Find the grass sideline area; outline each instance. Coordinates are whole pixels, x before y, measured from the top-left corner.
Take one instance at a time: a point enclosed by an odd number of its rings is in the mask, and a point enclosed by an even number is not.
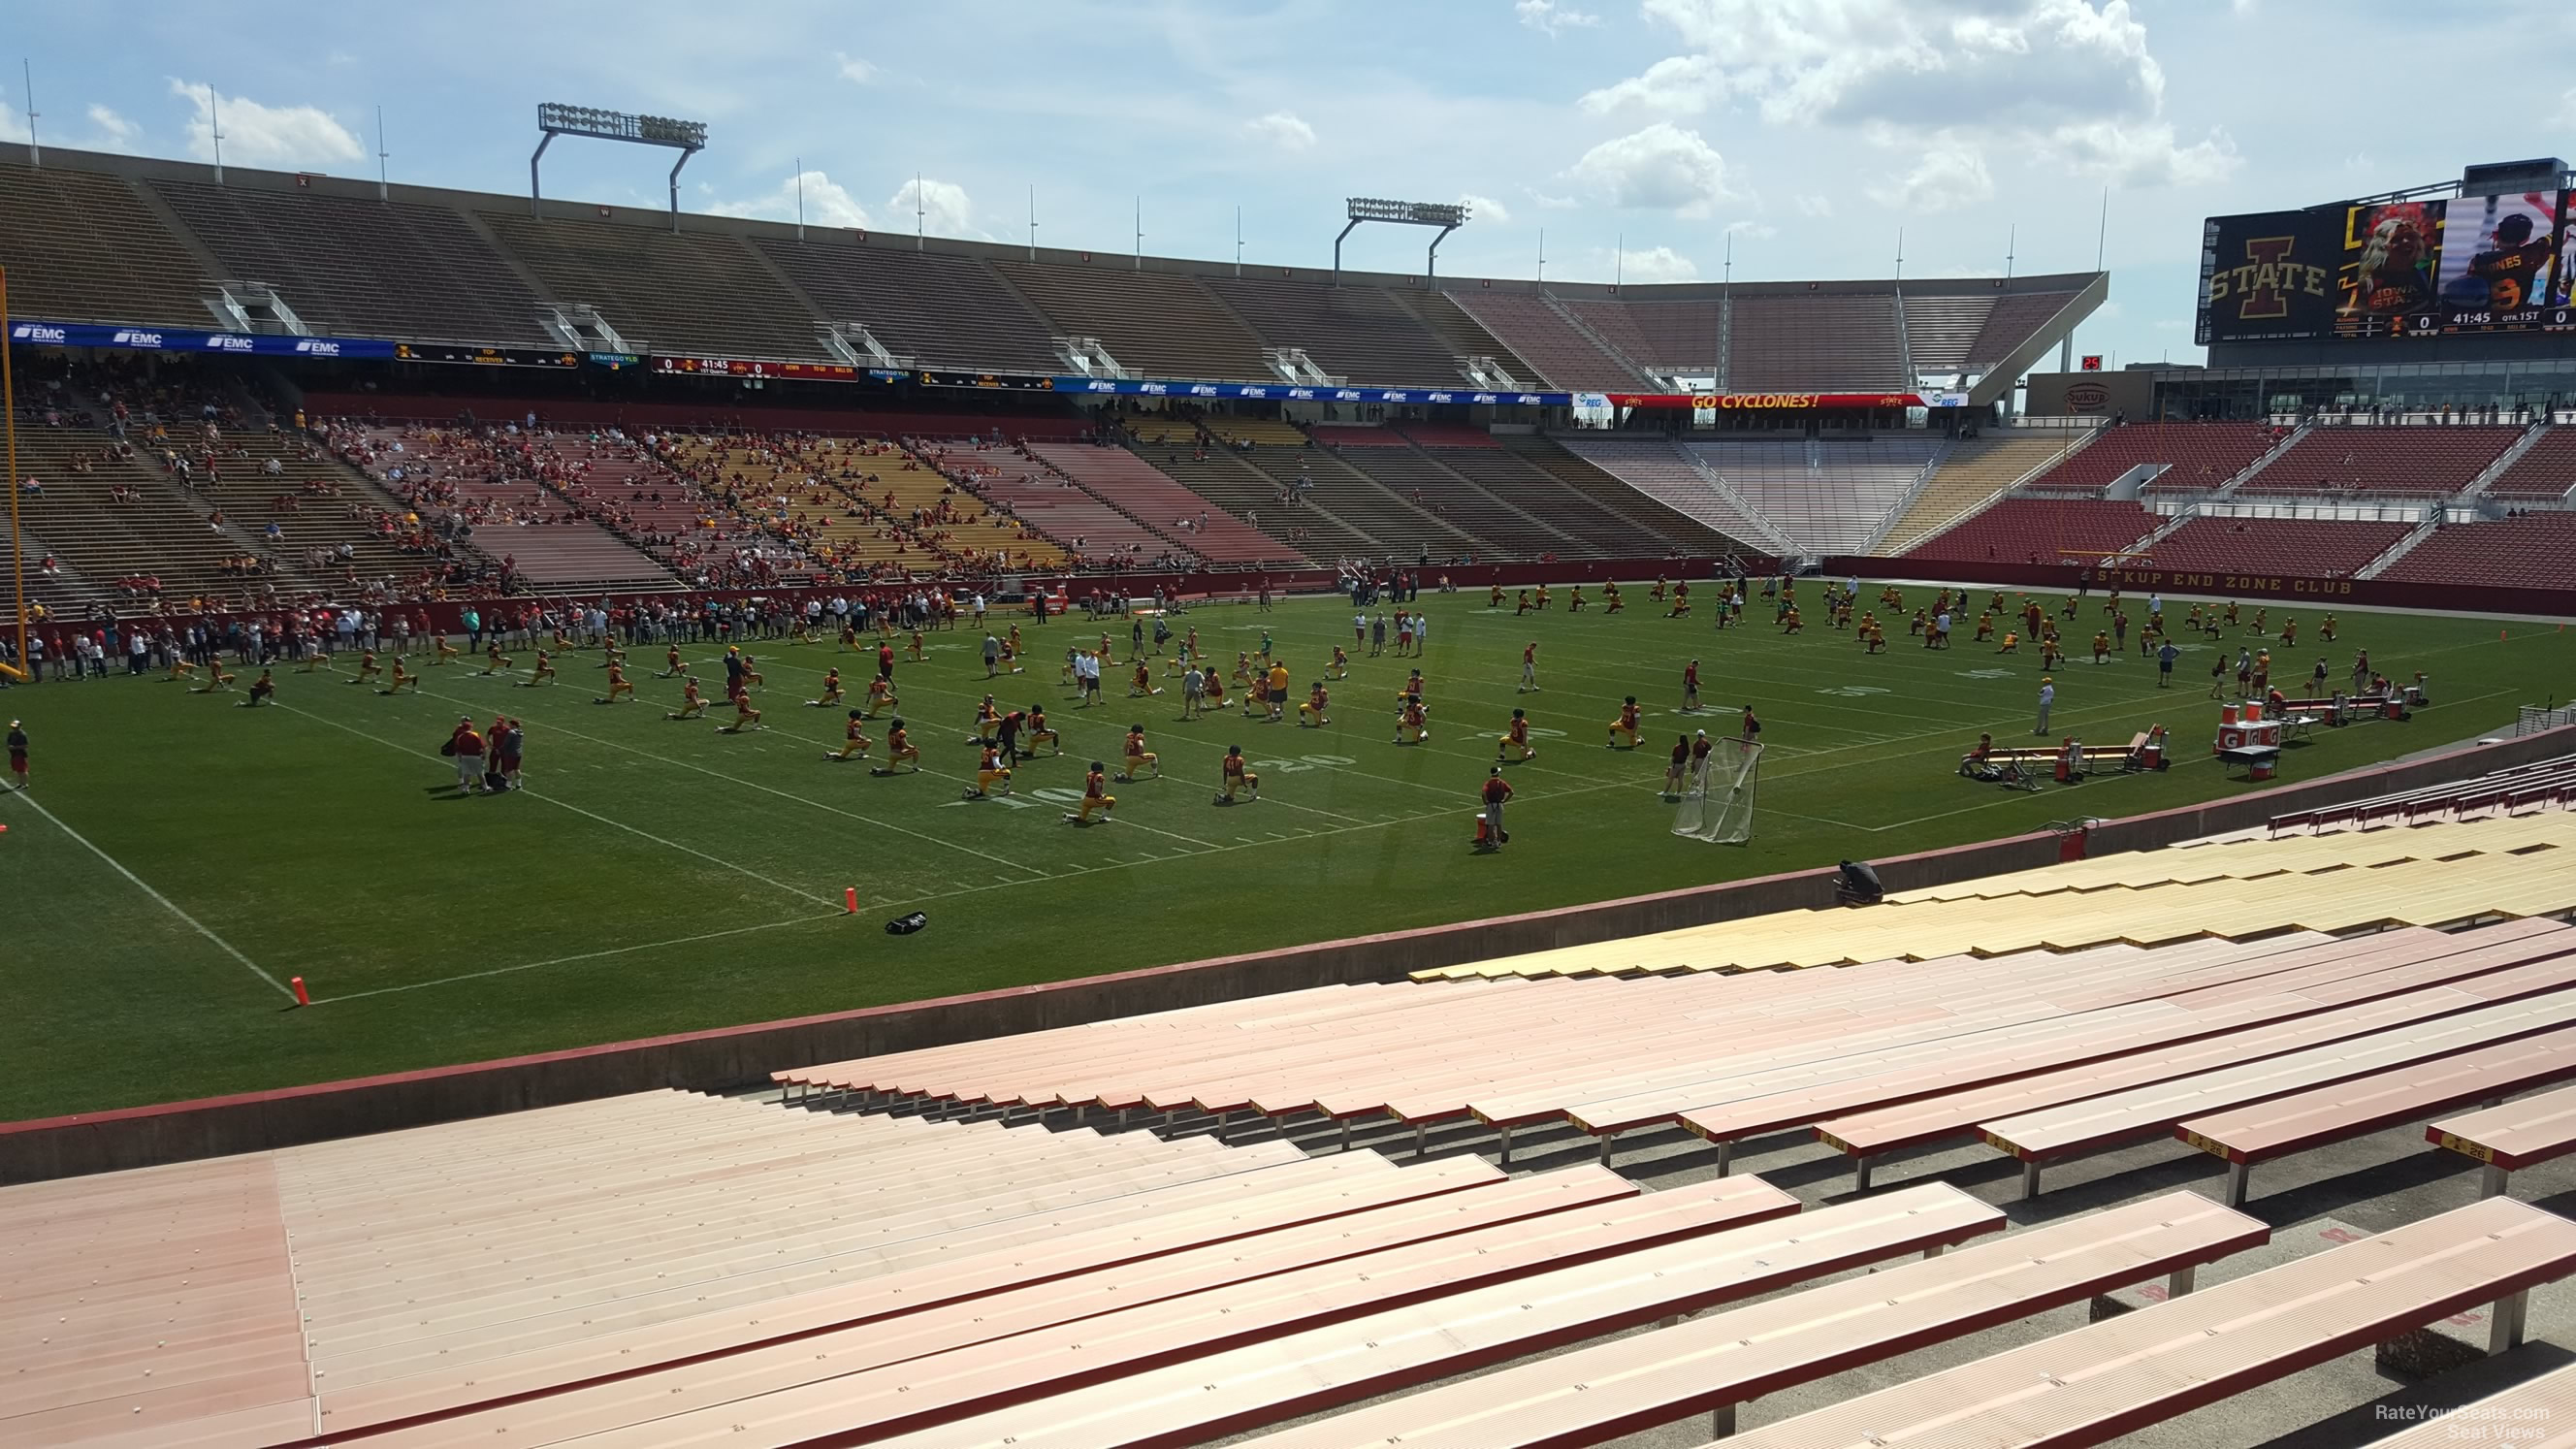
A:
[[[528,688],[469,659],[425,671],[423,693],[389,698],[338,673],[279,670],[279,703],[258,709],[155,677],[15,687],[0,702],[33,736],[33,789],[0,797],[0,867],[18,916],[0,980],[12,1008],[0,1030],[0,1120],[267,1088],[990,989],[1610,898],[1996,837],[2072,816],[2137,813],[2245,792],[2209,759],[2211,642],[2190,639],[2170,691],[2136,652],[2061,667],[2051,734],[2114,744],[2159,721],[2171,729],[2175,768],[2023,794],[1958,778],[1953,765],[1979,731],[2030,744],[2039,660],[1972,643],[1973,607],[1944,653],[1902,635],[1903,619],[1933,591],[1912,585],[1881,656],[1825,624],[1810,580],[1806,632],[1784,638],[1757,597],[1746,629],[1713,632],[1707,604],[1672,620],[1635,585],[1623,615],[1489,612],[1485,594],[1425,595],[1431,640],[1421,661],[1354,654],[1322,729],[1221,716],[1180,723],[1178,681],[1154,670],[1162,696],[1129,699],[1124,626],[1098,709],[1078,709],[1058,673],[1064,647],[1100,631],[1078,618],[1028,628],[1029,672],[989,685],[1005,710],[1043,701],[1066,752],[1021,766],[1014,800],[962,801],[977,761],[968,721],[987,685],[972,628],[933,633],[927,663],[900,663],[895,680],[926,769],[889,778],[820,756],[842,738],[843,711],[805,706],[836,661],[858,700],[873,656],[757,642],[766,728],[737,735],[663,717],[679,697],[655,645],[632,651],[641,702],[602,706],[596,653],[561,658],[559,683]],[[2331,647],[2300,615],[2302,648],[2275,651],[2275,680],[2295,695],[2320,652],[2341,679],[2357,645],[2394,678],[2429,671],[2435,705],[2413,721],[2324,730],[2286,754],[2280,782],[2307,780],[2468,737],[2576,679],[2576,642],[2551,624],[2351,611]],[[1673,837],[1659,787],[1674,736],[1699,727],[1728,740],[1749,701],[1767,726],[1754,841],[1729,847]],[[1346,600],[1202,608],[1175,620],[1227,664],[1271,630],[1302,694],[1353,626]],[[460,713],[525,722],[526,790],[460,797],[438,748]],[[1469,849],[1474,799],[1513,707],[1528,709],[1540,754],[1511,768],[1513,845],[1490,856]],[[1165,777],[1115,785],[1116,823],[1079,829],[1039,790],[1078,792],[1089,759],[1116,764],[1125,726],[1142,721]],[[1428,678],[1432,740],[1392,744],[1395,691],[1417,662]],[[1263,776],[1259,803],[1214,807],[1218,760],[1238,742]],[[1647,708],[1641,748],[1610,750],[1605,727],[1630,692]],[[1706,714],[1678,715],[1680,671],[1700,659]],[[722,694],[716,647],[688,649],[710,695]],[[1517,693],[1522,646],[1537,641],[1540,692]],[[2080,647],[2100,619],[2098,595],[2065,634]],[[927,930],[890,937],[881,922],[925,910]],[[316,1004],[295,1010],[284,983],[300,975]]]

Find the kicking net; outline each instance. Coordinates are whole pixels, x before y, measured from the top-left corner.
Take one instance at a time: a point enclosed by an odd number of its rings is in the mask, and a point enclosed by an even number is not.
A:
[[[1761,744],[1722,743],[1709,754],[1705,767],[1692,781],[1678,808],[1673,832],[1677,835],[1718,843],[1744,843],[1751,840]]]

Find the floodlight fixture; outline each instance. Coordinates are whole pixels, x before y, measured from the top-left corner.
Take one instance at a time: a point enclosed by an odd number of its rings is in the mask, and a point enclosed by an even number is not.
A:
[[[1346,202],[1347,223],[1334,242],[1333,280],[1338,285],[1343,240],[1360,224],[1371,221],[1434,227],[1440,229],[1426,251],[1426,276],[1436,274],[1436,251],[1443,239],[1470,219],[1470,208],[1464,204],[1411,202],[1379,198],[1351,197]]]
[[[555,136],[566,135],[672,148],[682,153],[670,171],[669,184],[672,230],[679,230],[677,179],[688,158],[707,147],[706,123],[553,103],[541,103],[538,108],[538,125],[543,137],[531,158],[531,213],[539,216],[539,162]]]

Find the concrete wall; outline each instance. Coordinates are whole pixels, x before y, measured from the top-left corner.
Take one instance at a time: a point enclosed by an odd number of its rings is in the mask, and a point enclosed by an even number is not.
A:
[[[0,1182],[31,1181],[265,1149],[658,1088],[719,1089],[761,1082],[773,1069],[887,1053],[1338,983],[1397,980],[1414,970],[1831,904],[1835,871],[1825,868],[1585,905],[1091,978],[377,1077],[0,1126]],[[2576,751],[2576,726],[2484,747],[2268,790],[2221,802],[2104,822],[2088,834],[2089,854],[2144,848],[2262,824],[2270,816],[2419,786]],[[2057,837],[2036,833],[1875,862],[1888,889],[1901,890],[2035,867],[2058,860]]]

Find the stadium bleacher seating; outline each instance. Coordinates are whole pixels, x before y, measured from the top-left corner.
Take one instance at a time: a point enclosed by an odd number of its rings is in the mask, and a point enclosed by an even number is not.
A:
[[[503,441],[458,430],[351,426],[330,431],[331,445],[343,458],[418,512],[450,514],[472,528],[474,545],[505,564],[511,577],[537,586],[639,592],[673,589],[679,582],[655,560],[578,513],[567,500],[541,486],[524,460],[525,440]]]
[[[2556,502],[2564,500],[2571,490],[2576,490],[2576,427],[2548,427],[2522,455],[2509,464],[2485,490],[2483,496],[2506,500]]]
[[[1394,494],[1481,541],[1491,551],[1516,557],[1579,556],[1593,552],[1590,546],[1567,530],[1566,521],[1531,511],[1500,498],[1433,453],[1414,447],[1401,431],[1390,428],[1344,428],[1337,435],[1350,441],[1327,445],[1329,455]],[[1449,450],[1479,461],[1491,448]],[[1554,495],[1557,491],[1543,479],[1535,481]]]
[[[215,313],[205,305],[209,269],[143,204],[130,183],[121,178],[57,166],[33,169],[13,157],[0,161],[0,256],[8,259],[11,313],[50,320],[202,327],[215,323]]]
[[[312,331],[331,334],[510,343],[546,347],[555,345],[536,321],[537,297],[461,213],[442,207],[158,180],[149,185],[224,266],[226,277],[260,281],[276,288]]]
[[[2521,436],[2522,429],[2503,425],[2385,427],[2312,427],[2281,454],[2245,481],[2241,493],[2358,494],[2405,497],[2449,496],[2465,489]]]
[[[1747,294],[1734,298],[1729,332],[1728,391],[1837,391],[1909,390],[1893,296],[1825,294],[1806,296]]]
[[[814,563],[792,539],[786,495],[702,487],[665,463],[642,439],[605,429],[582,432],[543,430],[533,438],[538,455],[551,461],[545,477],[551,489],[582,505],[592,521],[670,567],[675,574],[702,587],[807,583],[818,577]]]
[[[1282,528],[1308,528],[1310,516],[1322,513],[1374,545],[1353,552],[1353,556],[1415,558],[1426,552],[1436,559],[1458,558],[1487,552],[1521,554],[1497,540],[1490,544],[1469,529],[1477,521],[1505,527],[1521,522],[1467,488],[1452,488],[1446,497],[1435,497],[1426,489],[1418,503],[1395,482],[1362,470],[1338,452],[1319,446],[1301,430],[1283,423],[1230,417],[1208,420],[1220,447],[1250,444],[1233,455],[1271,483]]]
[[[1382,544],[1359,526],[1343,519],[1335,505],[1346,491],[1338,486],[1343,470],[1334,474],[1335,489],[1315,506],[1290,506],[1282,482],[1252,463],[1250,456],[1216,441],[1203,439],[1192,419],[1158,417],[1131,417],[1129,447],[1142,461],[1174,479],[1211,506],[1206,512],[1225,511],[1256,530],[1293,548],[1310,559],[1377,558],[1405,555],[1404,538],[1391,538]],[[1288,440],[1274,445],[1293,447],[1304,435],[1283,427]],[[1317,479],[1319,492],[1326,480]]]
[[[2323,577],[2351,577],[2409,534],[2410,524],[2394,522],[2363,522],[2252,517],[2198,517],[2152,544],[2146,554],[2156,565],[2167,569],[2272,572]]]
[[[1785,442],[1693,441],[1687,447],[1747,503],[1802,550],[1817,556],[1858,552],[1940,455],[1940,440],[1916,435],[1860,441],[1808,440]]]
[[[1410,311],[1383,288],[1360,285],[1322,287],[1312,283],[1248,277],[1214,277],[1203,279],[1204,287],[1275,346],[1301,349],[1327,374],[1359,383],[1430,385],[1461,384],[1466,380],[1454,354]]]
[[[1997,300],[1992,293],[1941,295],[1909,291],[1902,297],[1908,353],[1917,373],[1958,375],[1970,369],[1971,355]]]
[[[1649,380],[1574,324],[1544,297],[1521,294],[1478,291],[1454,294],[1453,301],[1504,342],[1531,367],[1534,373],[1553,387],[1571,390],[1632,391],[1646,388]]]
[[[1930,480],[1889,526],[1875,552],[1887,557],[1902,554],[2003,490],[2044,467],[2068,446],[2069,435],[2037,430],[2012,430],[1958,441],[1940,463]]]
[[[2533,511],[2506,519],[2437,526],[2375,576],[2384,580],[2430,584],[2460,584],[2552,589],[2576,588],[2576,511]]]
[[[2576,1152],[2576,1088],[2562,1088],[2508,1103],[2488,1102],[2481,1110],[2433,1122],[2425,1128],[2425,1139],[2483,1164],[2481,1196],[2500,1196],[2509,1190],[2511,1173]]]
[[[1717,375],[1723,349],[1724,303],[1718,298],[1677,299],[1565,300],[1566,310],[1600,334],[1630,361],[1659,374]]]
[[[2132,423],[2100,430],[2066,460],[2029,484],[2033,489],[2098,495],[2109,485],[2143,464],[2165,466],[2150,485],[2165,491],[2215,491],[2277,444],[2276,431],[2265,425],[2246,423]]]
[[[2500,813],[2510,815],[2531,811],[2576,807],[2576,756],[2562,756],[2421,788],[2273,816],[2268,826],[2275,836],[2287,831],[2329,832],[2398,824],[2406,825]]]
[[[826,321],[861,324],[893,355],[914,357],[919,364],[973,370],[1056,372],[1064,366],[1049,343],[1051,325],[979,259],[836,241],[789,242],[763,237],[751,243],[826,312]]]
[[[1767,540],[1780,536],[1736,499],[1713,484],[1707,471],[1683,445],[1671,439],[1603,438],[1572,436],[1560,439],[1570,452],[1628,484],[1641,494],[1694,519],[1714,531],[1752,543],[1766,553],[1771,550]]]
[[[1063,335],[1095,337],[1131,375],[1154,378],[1277,381],[1279,375],[1263,360],[1261,339],[1193,277],[1110,268],[995,262],[993,268],[1048,316]]]
[[[1999,365],[2077,300],[2078,293],[2073,291],[2011,292],[1997,297],[1967,355],[1980,368]]]
[[[1447,292],[1388,292],[1388,296],[1411,312],[1453,358],[1491,358],[1521,387],[1538,387],[1543,380],[1536,369]]]
[[[1630,520],[1643,536],[1669,538],[1686,556],[1718,558],[1732,555],[1757,568],[1770,562],[1768,553],[1644,492],[1550,438],[1537,435],[1506,435],[1500,439],[1504,448],[1616,516]]]
[[[558,302],[595,307],[633,350],[792,360],[830,360],[816,337],[815,309],[800,301],[742,240],[732,237],[486,211],[475,216]]]
[[[1218,565],[1293,565],[1304,560],[1294,549],[1221,510],[1211,510],[1206,501],[1134,453],[1121,448],[1083,444],[1032,443],[1031,452],[1053,470],[1176,546]]]
[[[2089,498],[2009,497],[1904,550],[1905,558],[1927,561],[1988,561],[2091,564],[2097,556],[2122,550],[2150,534],[2161,521],[2136,503]]]

